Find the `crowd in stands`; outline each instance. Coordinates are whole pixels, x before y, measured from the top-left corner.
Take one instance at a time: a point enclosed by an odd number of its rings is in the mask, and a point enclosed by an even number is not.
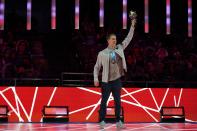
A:
[[[136,31],[133,39],[128,47],[126,48],[125,53],[128,69],[128,71],[126,76],[126,80],[131,81],[168,81],[172,82],[177,81],[197,81],[197,49],[192,38],[182,37],[174,35],[165,36],[162,38],[158,38],[152,37],[148,34],[141,35]],[[72,40],[72,44],[76,45],[78,52],[76,56],[80,57],[80,67],[86,72],[92,72],[97,58],[98,52],[107,47],[107,42],[105,38],[107,33],[115,32],[118,39],[118,43],[122,43],[121,42],[127,34],[128,31],[126,30],[117,31],[115,28],[110,30],[105,31],[102,27],[99,31],[94,30],[96,28],[93,23],[90,22],[83,25],[83,27],[80,31],[76,31],[73,35]]]
[[[195,46],[193,39],[185,37],[181,37],[177,35],[172,35],[160,37],[153,37],[148,34],[141,34],[136,30],[133,38],[129,46],[126,48],[125,53],[128,68],[128,72],[126,74],[126,80],[131,81],[197,81],[197,49]],[[19,78],[47,78],[50,73],[48,61],[50,60],[50,57],[46,58],[44,52],[44,37],[36,36],[32,35],[28,36],[23,34],[17,34],[10,31],[0,31],[0,79]],[[107,28],[98,28],[92,23],[88,21],[84,21],[81,25],[80,30],[73,31],[69,46],[73,46],[71,52],[69,53],[69,48],[62,58],[67,58],[70,63],[65,63],[64,68],[70,70],[63,70],[61,71],[71,72],[92,73],[97,57],[98,52],[107,47],[106,34],[113,32],[117,34],[118,43],[122,43],[121,42],[127,34],[129,30],[124,30],[113,28],[105,29]],[[70,66],[74,67],[75,64],[75,69],[66,68],[66,66]],[[60,73],[58,74],[54,74],[54,77],[60,77]],[[74,55],[67,56],[67,54],[71,54],[74,53]],[[54,49],[54,53],[59,51]],[[71,63],[74,59],[76,63]],[[62,59],[62,64],[64,63]],[[58,65],[55,66],[58,68]]]
[[[28,37],[24,35],[17,35],[10,31],[6,32],[7,31],[3,31],[1,32],[0,33],[0,77],[1,79],[20,78],[36,78],[45,77],[46,75],[46,71],[48,67],[46,58],[45,57],[43,51],[43,45],[42,40],[41,38],[37,38],[34,36],[30,36]]]

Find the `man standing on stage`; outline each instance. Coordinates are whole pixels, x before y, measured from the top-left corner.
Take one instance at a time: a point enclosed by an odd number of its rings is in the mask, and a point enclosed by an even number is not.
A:
[[[98,78],[99,72],[102,66],[102,83],[101,88],[102,98],[101,102],[99,116],[100,114],[100,127],[104,129],[105,124],[106,106],[106,104],[111,92],[114,98],[115,104],[116,125],[119,128],[124,128],[124,124],[123,123],[120,119],[121,103],[120,97],[122,84],[120,79],[124,74],[124,70],[125,72],[127,71],[126,62],[124,54],[124,50],[129,44],[133,36],[136,22],[136,16],[137,16],[135,12],[131,11],[130,14],[131,21],[131,25],[130,30],[127,36],[122,43],[118,44],[117,43],[116,36],[115,34],[111,34],[107,35],[106,40],[107,38],[108,47],[105,49],[99,52],[96,63],[94,67],[94,84],[95,86],[99,86],[99,82]]]

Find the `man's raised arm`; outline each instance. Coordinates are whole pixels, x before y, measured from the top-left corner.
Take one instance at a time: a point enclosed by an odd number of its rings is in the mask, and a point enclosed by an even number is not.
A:
[[[132,19],[131,21],[131,25],[130,30],[128,34],[124,40],[123,39],[122,46],[124,50],[129,44],[133,37],[135,27],[136,21],[136,19]]]

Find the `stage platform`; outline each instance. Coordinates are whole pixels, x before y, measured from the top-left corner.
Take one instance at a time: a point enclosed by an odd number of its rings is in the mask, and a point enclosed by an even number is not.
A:
[[[186,131],[193,130],[197,130],[197,123],[127,123],[125,124],[126,128],[124,129],[118,129],[115,124],[106,124],[106,125],[105,129],[100,129],[98,123],[68,123],[62,124],[52,123],[48,124],[40,123],[9,123],[7,124],[0,124],[0,130],[5,131],[9,130],[10,131],[19,131],[23,130],[24,131],[28,130],[33,131],[33,130],[38,131],[53,131],[58,130],[58,131],[62,130],[67,131],[100,131],[119,131],[117,130],[126,131],[130,131],[137,130],[144,131],[142,130],[154,131],[173,130],[183,131],[182,130]]]
[[[0,105],[8,106],[9,111],[8,114],[8,122],[42,122],[42,111],[44,106],[69,106],[69,122],[98,122],[98,113],[101,97],[100,88],[88,87],[33,87],[5,86],[1,87],[0,85]],[[197,122],[197,112],[196,114],[197,106],[196,102],[197,98],[197,88],[175,88],[170,86],[166,88],[158,87],[151,88],[143,87],[145,88],[137,87],[123,87],[121,93],[121,98],[122,106],[124,109],[124,114],[125,122],[160,122],[160,113],[161,107],[166,106],[173,106],[178,107],[183,106],[185,109],[185,118],[186,122]],[[113,106],[113,97],[111,94],[108,102],[108,106]]]

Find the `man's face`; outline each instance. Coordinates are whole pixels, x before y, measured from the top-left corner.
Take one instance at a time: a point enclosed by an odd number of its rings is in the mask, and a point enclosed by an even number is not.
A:
[[[113,48],[115,47],[117,42],[116,37],[115,35],[111,35],[109,39],[106,41],[108,41],[108,45]]]

